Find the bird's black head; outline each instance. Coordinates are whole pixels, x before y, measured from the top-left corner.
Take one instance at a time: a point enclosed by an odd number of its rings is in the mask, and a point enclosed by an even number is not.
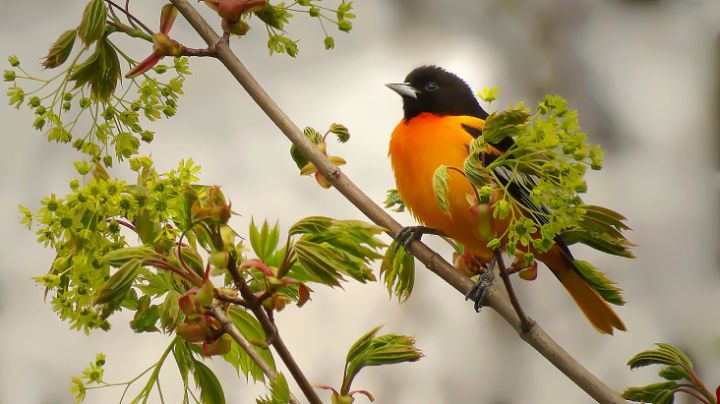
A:
[[[462,115],[472,116],[485,119],[488,115],[479,104],[469,86],[459,77],[437,66],[422,66],[414,70],[408,75],[403,83],[387,84],[387,86],[402,96],[405,119],[410,119],[424,112],[434,113],[440,115],[451,115],[455,116]]]

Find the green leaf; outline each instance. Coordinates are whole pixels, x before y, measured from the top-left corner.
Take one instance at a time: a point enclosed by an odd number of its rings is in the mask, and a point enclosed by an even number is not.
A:
[[[447,166],[441,165],[434,171],[432,182],[433,189],[437,202],[442,212],[451,217],[449,198],[448,200],[448,184],[449,176]]]
[[[194,369],[193,357],[187,347],[187,343],[179,338],[176,338],[176,341],[173,347],[173,354],[185,388],[187,391],[188,385],[188,373]]]
[[[397,189],[391,189],[387,191],[387,196],[384,202],[384,207],[392,210],[396,212],[403,212],[405,209],[405,205]]]
[[[104,0],[90,0],[83,12],[82,22],[81,23],[78,30],[78,35],[85,44],[88,45],[100,39],[104,35],[106,27],[107,9]]]
[[[497,144],[505,138],[515,136],[519,133],[520,126],[525,124],[529,120],[529,115],[524,110],[519,109],[504,111],[492,114],[487,119],[483,131],[483,137],[488,143]]]
[[[275,362],[271,352],[267,346],[266,339],[266,335],[260,323],[251,315],[242,309],[233,306],[228,312],[228,317],[232,320],[234,324],[245,338],[253,344],[253,348],[263,359],[267,363],[275,370]],[[257,364],[248,354],[233,341],[232,349],[230,353],[226,354],[223,358],[235,367],[236,371],[241,372],[248,378],[252,376],[254,381],[264,381],[264,375],[261,368]]]
[[[361,337],[349,350],[346,360],[345,372],[341,389],[339,394],[346,395],[349,393],[352,382],[355,376],[366,366],[377,366],[407,362],[411,362],[419,360],[423,356],[422,352],[415,347],[415,342],[414,338],[407,336],[392,334],[388,334],[376,337],[376,334],[381,327],[376,327]]]
[[[382,326],[376,326],[364,335],[359,338],[350,348],[346,356],[346,362],[351,362],[355,360],[369,348],[372,341],[375,336]]]
[[[114,309],[120,304],[135,280],[142,267],[140,260],[135,259],[127,262],[119,269],[97,290],[95,295],[94,304],[108,304]]]
[[[679,366],[668,366],[663,368],[658,371],[658,375],[666,380],[670,380],[674,381],[684,379],[688,380],[692,380],[692,378],[688,371],[683,368]]]
[[[337,254],[328,248],[318,244],[302,240],[299,240],[293,247],[299,263],[308,273],[313,281],[325,284],[331,286],[340,286],[339,282],[344,280],[343,276],[339,273],[339,269],[343,264],[338,261]]]
[[[138,246],[136,247],[126,247],[110,251],[101,257],[102,262],[108,265],[116,267],[120,266],[131,260],[141,260],[155,258],[160,256],[151,248],[144,246]]]
[[[670,382],[657,383],[639,387],[629,387],[623,392],[622,397],[627,400],[639,402],[652,403],[656,403],[656,398],[666,392],[671,391],[678,385],[674,382],[670,381]]]
[[[348,141],[350,137],[349,130],[344,125],[336,123],[333,123],[328,130],[331,133],[335,134],[340,142],[344,143]]]
[[[250,242],[255,253],[260,260],[264,262],[270,259],[274,250],[276,249],[279,241],[279,228],[277,222],[275,224],[271,229],[265,220],[260,231],[253,220],[251,220],[250,229]]]
[[[117,53],[110,43],[106,40],[102,40],[97,46],[95,52],[82,63],[74,67],[70,80],[75,81],[75,88],[81,87],[89,84],[92,97],[97,101],[104,102],[108,101],[113,94],[120,78],[120,65]]]
[[[158,305],[150,305],[150,306],[137,311],[133,319],[130,323],[131,328],[138,333],[159,331],[155,325],[160,317],[160,311]],[[143,296],[147,298],[149,296]]]
[[[616,286],[614,282],[607,278],[605,274],[599,271],[586,261],[578,260],[573,260],[572,264],[580,273],[601,296],[607,302],[617,305],[622,305],[625,303],[621,293],[621,289]]]
[[[396,248],[396,241],[393,241],[387,249],[380,268],[380,275],[383,280],[390,295],[395,295],[399,301],[403,302],[409,298],[412,292],[414,285],[415,272],[414,257],[406,251],[404,247]]]
[[[288,232],[289,235],[308,234],[316,234],[324,231],[328,229],[332,224],[334,220],[331,218],[320,216],[311,216],[302,219],[294,224],[292,226]]]
[[[73,48],[78,31],[77,29],[74,29],[63,32],[51,46],[42,63],[43,67],[50,69],[55,68],[63,64],[67,60],[71,53]]]
[[[286,379],[282,373],[278,373],[276,377],[272,379],[270,385],[272,398],[274,402],[281,403],[285,403],[289,402],[290,398],[290,392],[288,384]]]
[[[194,376],[196,385],[200,388],[202,401],[203,403],[214,404],[225,404],[225,399],[224,392],[221,385],[213,372],[203,363],[197,360],[193,359],[194,369]]]

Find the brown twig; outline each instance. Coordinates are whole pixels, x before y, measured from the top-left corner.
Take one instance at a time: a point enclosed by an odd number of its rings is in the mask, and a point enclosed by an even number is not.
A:
[[[353,183],[313,144],[305,137],[303,133],[265,91],[248,71],[235,55],[187,0],[170,0],[178,9],[209,46],[216,46],[218,58],[266,114],[295,146],[318,168],[319,172],[329,180],[331,184],[374,223],[387,229],[389,234],[394,237],[402,227]],[[551,338],[536,323],[526,332],[522,332],[519,319],[508,299],[504,299],[493,287],[487,298],[488,305],[504,318],[519,333],[520,337],[547,359],[590,396],[602,403],[625,403],[619,394],[586,369]],[[440,256],[422,243],[415,241],[410,245],[409,250],[414,256],[464,296],[469,292],[473,285],[470,279],[460,274]]]
[[[277,373],[258,353],[249,342],[235,326],[232,321],[228,318],[220,307],[212,306],[210,309],[210,314],[220,322],[224,329],[253,360],[260,367],[262,371],[269,379],[273,379],[277,377]],[[291,394],[291,403],[298,403],[297,399]]]
[[[511,303],[520,321],[520,333],[527,333],[532,326],[532,323],[524,312],[514,291],[501,251],[498,249],[494,249],[494,254],[499,270],[500,274],[505,286]]]
[[[265,331],[268,342],[275,350],[310,403],[315,404],[323,404],[314,388],[302,371],[282,339],[274,322],[265,311],[262,305],[263,299],[258,298],[252,291],[245,280],[239,273],[235,259],[230,259],[228,263],[228,269],[235,284],[248,307],[253,313],[260,323]]]
[[[115,3],[111,0],[103,0],[111,7],[113,7],[123,13],[127,16],[128,20],[131,24],[136,23],[146,31],[149,35],[153,35],[155,33],[147,27],[142,21],[129,12],[129,8],[127,9]],[[126,7],[128,4],[126,2]]]

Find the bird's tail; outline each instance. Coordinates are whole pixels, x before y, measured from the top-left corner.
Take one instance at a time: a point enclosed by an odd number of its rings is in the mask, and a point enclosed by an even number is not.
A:
[[[553,272],[568,291],[590,323],[600,332],[606,334],[613,334],[614,328],[626,332],[626,328],[622,321],[606,300],[591,283],[593,281],[587,278],[588,265],[586,262],[574,260],[567,249],[557,245],[549,251],[542,255],[541,259]],[[617,297],[621,305],[622,301],[618,289]],[[589,270],[594,270],[591,266]]]

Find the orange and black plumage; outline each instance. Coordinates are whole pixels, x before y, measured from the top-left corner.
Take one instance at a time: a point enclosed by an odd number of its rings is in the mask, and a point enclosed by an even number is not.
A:
[[[449,171],[448,194],[451,215],[445,214],[438,205],[432,185],[432,179],[436,169],[441,165],[462,168],[469,153],[469,145],[476,137],[481,136],[487,114],[482,108],[468,85],[456,75],[436,66],[423,66],[412,71],[403,83],[387,84],[402,97],[404,116],[394,130],[390,141],[389,154],[399,193],[411,213],[425,226],[436,229],[463,244],[465,250],[486,263],[494,254],[487,246],[487,241],[476,232],[475,220],[466,196],[473,193],[472,187],[460,172]],[[625,325],[608,303],[590,284],[575,266],[573,257],[568,247],[562,240],[556,239],[552,249],[543,253],[533,251],[536,258],[547,265],[564,286],[593,326],[602,333],[612,334],[614,329],[625,330]],[[497,178],[504,178],[509,182],[504,184],[513,198],[534,210],[538,210],[529,197],[527,186],[519,186],[501,173]],[[491,145],[491,152],[501,154],[513,145],[513,139],[507,136],[500,143]],[[508,220],[491,219],[491,234],[502,234],[509,224]],[[543,220],[541,216],[533,219]]]

